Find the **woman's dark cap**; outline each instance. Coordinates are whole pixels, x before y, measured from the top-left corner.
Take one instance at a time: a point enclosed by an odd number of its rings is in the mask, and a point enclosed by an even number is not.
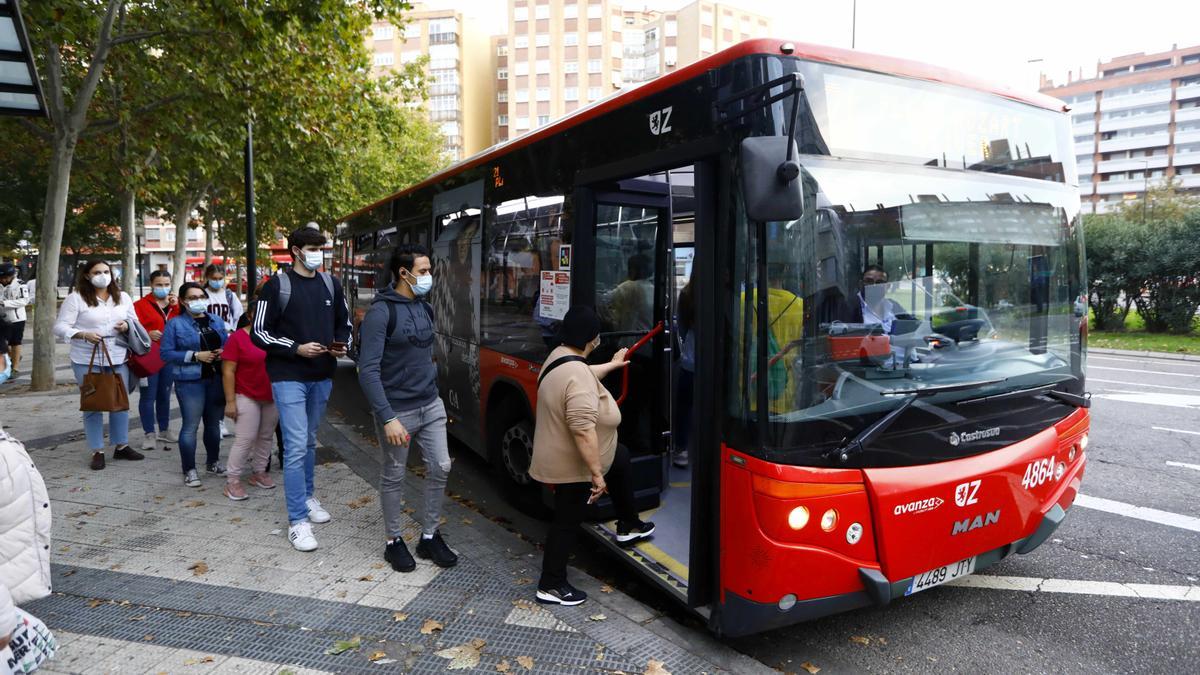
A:
[[[583,349],[599,335],[601,326],[598,316],[592,307],[584,305],[575,305],[570,308],[561,322],[557,336],[560,343],[578,349]]]

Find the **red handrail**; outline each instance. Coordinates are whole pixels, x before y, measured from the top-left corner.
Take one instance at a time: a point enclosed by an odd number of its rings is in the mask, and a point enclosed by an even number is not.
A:
[[[664,330],[664,322],[660,321],[638,341],[628,349],[623,360],[629,361],[632,354],[647,343]],[[628,395],[629,375],[629,366],[623,367],[622,380],[622,393],[617,400],[617,404],[621,405]]]

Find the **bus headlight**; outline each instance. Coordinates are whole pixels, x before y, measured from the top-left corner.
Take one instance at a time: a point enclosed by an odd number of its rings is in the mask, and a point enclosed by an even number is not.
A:
[[[1086,433],[1081,436],[1079,442],[1079,446],[1081,450],[1085,450],[1088,446],[1089,440],[1089,435]]]
[[[1072,463],[1075,459],[1077,454],[1077,446],[1072,446],[1069,451],[1068,456],[1068,461]]]
[[[791,510],[787,518],[789,527],[794,530],[801,530],[807,525],[809,518],[809,512],[806,506],[799,506]]]
[[[838,514],[836,510],[831,508],[825,511],[820,522],[821,529],[826,532],[832,532],[836,526],[838,519]]]

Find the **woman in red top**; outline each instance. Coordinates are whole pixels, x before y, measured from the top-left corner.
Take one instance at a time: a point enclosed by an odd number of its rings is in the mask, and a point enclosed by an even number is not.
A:
[[[256,304],[253,297],[248,303],[235,331],[228,338],[221,356],[225,399],[225,415],[235,421],[235,440],[230,452],[226,470],[227,482],[223,492],[230,500],[239,501],[248,498],[240,479],[248,459],[253,471],[247,482],[262,489],[272,489],[276,485],[266,473],[270,452],[274,445],[274,436],[278,416],[265,366],[266,353],[250,341],[249,332],[253,321]]]
[[[171,367],[168,363],[158,372],[139,381],[139,413],[145,436],[142,445],[143,450],[153,450],[160,441],[164,450],[169,450],[169,445],[178,442],[169,432],[170,409],[170,396],[173,384]],[[179,306],[177,298],[171,290],[171,276],[167,271],[157,270],[150,274],[151,292],[133,304],[138,320],[147,331],[152,341],[159,342],[167,321],[179,314]],[[159,432],[155,433],[156,420]]]

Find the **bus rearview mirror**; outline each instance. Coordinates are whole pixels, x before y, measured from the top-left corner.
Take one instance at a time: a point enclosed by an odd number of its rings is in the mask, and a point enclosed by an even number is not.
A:
[[[741,141],[740,150],[743,195],[747,217],[754,221],[790,221],[800,219],[803,214],[803,198],[802,185],[799,179],[800,167],[795,158],[798,153],[794,141],[787,136],[749,137]]]

